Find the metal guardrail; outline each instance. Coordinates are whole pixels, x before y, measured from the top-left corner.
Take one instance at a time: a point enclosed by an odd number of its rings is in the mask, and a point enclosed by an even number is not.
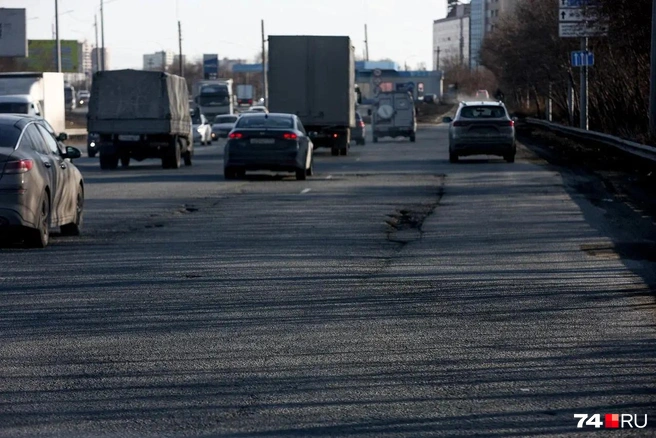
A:
[[[614,147],[628,153],[651,161],[656,163],[656,147],[646,145],[630,141],[599,132],[583,130],[583,129],[566,126],[538,119],[531,118],[527,118],[523,120],[528,124],[542,127],[550,130],[578,140],[589,141],[593,141],[602,144]]]

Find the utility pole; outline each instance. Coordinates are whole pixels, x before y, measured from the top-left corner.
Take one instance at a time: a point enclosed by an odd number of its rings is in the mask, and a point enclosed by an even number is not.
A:
[[[182,46],[181,21],[178,21],[179,52],[179,73],[182,78],[184,75],[183,59]]]
[[[59,30],[59,19],[58,4],[58,0],[55,0],[55,23],[56,45],[56,66],[57,72],[62,72],[61,59],[61,44]]]
[[[95,13],[94,17],[95,37],[96,59],[96,71],[100,71],[100,51],[99,44],[98,27],[97,16]]]
[[[104,15],[103,0],[100,0],[100,4],[101,24],[101,46],[102,44],[101,53],[101,63],[100,70],[103,71],[105,70],[105,51],[104,28]]]
[[[460,20],[460,30],[459,51],[460,65],[461,67],[464,63],[464,24],[463,17],[461,17]]]
[[[369,61],[369,52],[368,39],[368,35],[367,24],[364,25],[365,38],[365,42],[364,40],[365,46],[365,60],[368,61]]]
[[[652,17],[651,40],[651,56],[650,95],[649,124],[651,137],[656,139],[656,0],[653,0],[652,5]]]
[[[261,26],[262,48],[262,72],[263,90],[264,106],[268,106],[267,70],[266,53],[265,45],[266,41],[264,26],[264,20],[261,20]]]
[[[587,65],[582,65],[580,73],[580,129],[588,130],[589,126],[588,111],[588,69]],[[588,39],[588,37],[581,38],[581,51],[587,54],[588,48]]]

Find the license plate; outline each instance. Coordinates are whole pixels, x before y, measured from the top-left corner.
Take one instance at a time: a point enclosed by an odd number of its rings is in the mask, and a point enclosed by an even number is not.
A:
[[[119,135],[118,138],[119,140],[124,141],[130,141],[135,142],[140,140],[140,136],[138,135]]]
[[[251,145],[252,144],[273,144],[275,143],[275,139],[267,138],[254,138],[250,140]]]

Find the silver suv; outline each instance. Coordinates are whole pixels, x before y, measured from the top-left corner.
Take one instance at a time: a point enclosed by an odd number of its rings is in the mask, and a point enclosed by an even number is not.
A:
[[[516,145],[514,120],[510,118],[503,102],[481,101],[461,102],[454,118],[446,117],[442,120],[449,124],[449,154],[450,162],[457,162],[460,156],[481,155],[493,155],[502,156],[507,162],[514,163],[516,152]]]

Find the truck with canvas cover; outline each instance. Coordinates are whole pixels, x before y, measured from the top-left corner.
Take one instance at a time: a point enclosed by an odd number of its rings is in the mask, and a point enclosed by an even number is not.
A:
[[[98,135],[99,143],[100,165],[101,169],[115,169],[120,161],[123,166],[128,167],[131,159],[139,161],[150,158],[160,158],[164,168],[179,168],[183,158],[185,165],[190,165],[193,154],[193,138],[187,85],[184,78],[163,72],[130,70],[98,71],[94,76],[88,113],[88,131]]]
[[[352,129],[356,127],[355,112],[356,106],[354,49],[349,36],[269,36],[269,68],[268,79],[270,112],[297,114],[316,147],[330,147],[333,155],[348,155]]]

